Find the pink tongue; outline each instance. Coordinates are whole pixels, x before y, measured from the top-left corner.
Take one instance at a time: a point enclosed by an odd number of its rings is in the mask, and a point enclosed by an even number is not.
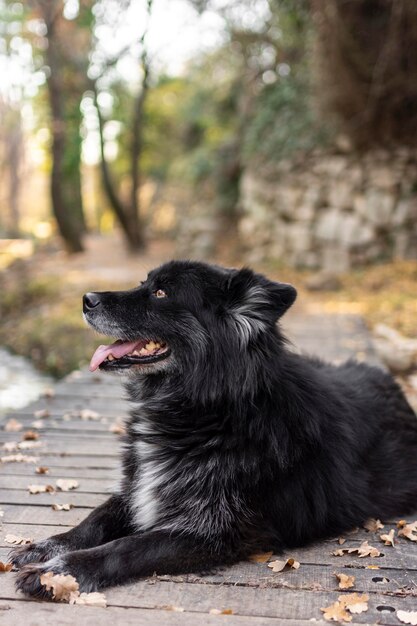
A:
[[[133,351],[140,342],[136,341],[128,342],[123,342],[119,340],[114,343],[110,345],[100,345],[96,350],[91,360],[89,367],[90,371],[95,371],[99,366],[111,353],[115,358],[119,358]]]

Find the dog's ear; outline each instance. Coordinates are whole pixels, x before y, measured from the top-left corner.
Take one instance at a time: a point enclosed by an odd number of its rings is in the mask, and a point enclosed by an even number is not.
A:
[[[268,323],[275,323],[295,301],[297,293],[293,285],[271,281],[262,275],[256,274],[251,270],[246,268],[239,270],[233,270],[227,280],[226,288],[228,307],[228,311],[247,340],[255,333],[265,329]]]

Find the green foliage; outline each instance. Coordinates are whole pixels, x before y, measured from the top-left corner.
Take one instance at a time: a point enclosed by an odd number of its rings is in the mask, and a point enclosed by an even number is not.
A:
[[[326,142],[329,133],[314,113],[308,81],[303,77],[295,77],[291,75],[278,79],[274,84],[264,87],[256,102],[255,113],[245,133],[244,150],[244,156],[246,161],[254,157],[266,161],[274,161],[289,157],[299,151],[308,151]]]

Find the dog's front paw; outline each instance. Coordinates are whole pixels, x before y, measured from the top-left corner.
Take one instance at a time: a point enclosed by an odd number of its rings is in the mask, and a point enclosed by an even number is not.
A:
[[[68,550],[63,544],[52,538],[50,538],[33,544],[28,544],[16,547],[9,554],[9,559],[15,567],[19,568],[30,563],[42,563],[47,561],[54,557],[64,553]]]
[[[31,564],[23,566],[17,575],[15,584],[17,590],[23,592],[24,594],[44,600],[53,600],[52,592],[47,590],[45,586],[41,582],[40,576],[48,570],[43,564],[31,563]]]
[[[40,599],[49,600],[53,599],[53,595],[51,590],[47,590],[45,586],[41,581],[41,575],[51,571],[55,575],[70,575],[77,580],[79,592],[89,592],[97,590],[97,586],[92,578],[88,578],[82,570],[78,567],[76,562],[71,565],[71,554],[77,556],[76,552],[61,556],[57,556],[44,563],[30,563],[22,567],[17,574],[16,579],[16,589],[26,594]]]

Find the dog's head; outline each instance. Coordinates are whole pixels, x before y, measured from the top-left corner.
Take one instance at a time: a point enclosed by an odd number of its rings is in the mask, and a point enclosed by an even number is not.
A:
[[[273,339],[276,322],[296,299],[296,291],[291,285],[271,281],[248,269],[234,270],[192,261],[172,261],[150,272],[146,280],[138,287],[129,291],[89,293],[84,296],[83,305],[85,321],[98,332],[116,338],[116,342],[108,346],[100,346],[92,358],[90,369],[131,370],[141,374],[180,372],[189,376],[198,370],[201,378],[203,367],[206,372],[224,371],[225,363],[237,368],[245,353],[256,350],[258,342],[264,343],[268,335]]]

